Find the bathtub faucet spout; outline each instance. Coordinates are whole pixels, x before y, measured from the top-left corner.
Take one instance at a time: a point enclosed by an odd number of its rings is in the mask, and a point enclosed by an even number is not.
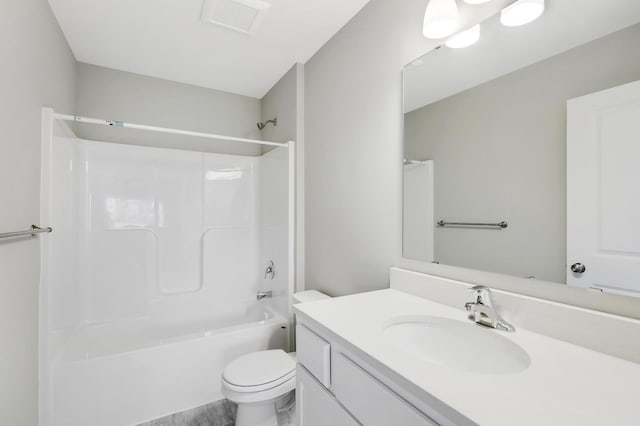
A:
[[[257,300],[261,300],[267,298],[272,298],[272,291],[262,291],[264,292],[258,291],[257,294],[256,298]]]

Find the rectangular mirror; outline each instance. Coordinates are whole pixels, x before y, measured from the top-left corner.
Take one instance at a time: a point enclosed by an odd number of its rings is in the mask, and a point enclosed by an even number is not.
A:
[[[537,20],[522,27],[505,27],[497,15],[480,24],[480,41],[460,50],[443,45],[407,65],[404,70],[404,132],[403,257],[418,260],[530,278],[632,296],[640,296],[640,103],[640,1],[631,0],[614,1],[548,0],[545,13]]]

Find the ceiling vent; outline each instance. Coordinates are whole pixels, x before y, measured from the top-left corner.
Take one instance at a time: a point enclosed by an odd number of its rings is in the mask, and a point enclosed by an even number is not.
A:
[[[217,25],[246,34],[253,34],[257,24],[260,20],[264,12],[270,8],[271,4],[262,0],[204,0],[203,14],[201,18],[203,22]]]

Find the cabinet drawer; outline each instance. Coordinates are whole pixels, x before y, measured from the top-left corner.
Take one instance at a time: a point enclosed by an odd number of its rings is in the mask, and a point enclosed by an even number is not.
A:
[[[354,415],[358,421],[367,426],[385,426],[392,425],[415,426],[430,426],[438,425],[422,413],[341,353],[334,353],[332,372],[333,377],[332,390],[336,397],[346,409]]]
[[[359,423],[355,420],[350,415],[321,384],[312,377],[304,367],[298,364],[296,374],[296,378],[297,382],[296,387],[296,414],[298,418],[297,426],[359,426]]]
[[[331,367],[330,362],[330,344],[325,340],[303,325],[296,325],[297,354],[297,361],[303,365],[326,387],[330,386]]]

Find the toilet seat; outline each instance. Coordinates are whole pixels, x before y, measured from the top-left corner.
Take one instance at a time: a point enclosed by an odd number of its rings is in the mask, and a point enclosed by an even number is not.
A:
[[[236,391],[230,388],[229,384],[223,380],[222,392],[225,397],[236,404],[241,404],[252,405],[257,404],[259,405],[270,404],[281,398],[295,389],[295,377],[293,377],[288,380],[274,387],[260,391],[249,391],[245,389],[241,391]]]
[[[275,388],[295,379],[295,373],[296,363],[294,357],[279,349],[277,350],[270,350],[251,353],[240,357],[228,364],[223,373],[223,382],[225,387],[229,390],[240,393],[250,393],[259,392]]]

